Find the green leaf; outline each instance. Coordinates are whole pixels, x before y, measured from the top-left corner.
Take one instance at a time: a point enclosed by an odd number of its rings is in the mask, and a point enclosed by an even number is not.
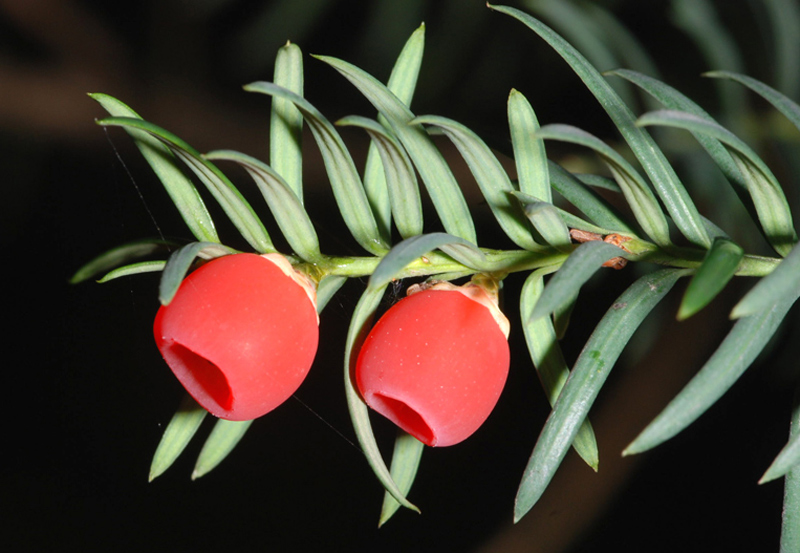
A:
[[[592,190],[588,188],[575,176],[553,162],[549,162],[549,171],[552,187],[584,214],[590,220],[602,228],[610,229],[623,234],[636,236],[638,234],[609,203]]]
[[[800,433],[794,433],[786,445],[782,449],[758,482],[762,484],[784,476],[790,471],[800,467]]]
[[[465,200],[458,184],[443,157],[421,125],[409,125],[414,116],[410,109],[385,86],[372,76],[360,69],[339,59],[318,55],[317,58],[332,66],[358,88],[361,92],[385,118],[394,135],[402,144],[410,156],[422,178],[435,209],[447,233],[463,238],[473,243],[477,242],[474,225]]]
[[[464,260],[470,262],[469,256],[481,261],[485,256],[477,247],[458,237],[443,233],[430,233],[409,238],[395,245],[383,258],[373,272],[369,280],[368,288],[373,290],[385,287],[400,272],[413,261],[437,248],[443,251],[458,261]],[[461,250],[453,248],[448,249],[447,246],[461,246]],[[465,260],[464,253],[468,257]]]
[[[143,131],[132,128],[125,128],[148,163],[164,186],[168,194],[192,233],[199,241],[212,242],[219,242],[219,238],[210,215],[199,193],[193,184],[180,169],[171,151],[156,138]],[[120,101],[105,94],[95,93],[88,95],[99,103],[112,116],[142,119],[137,113]]]
[[[164,240],[150,239],[131,242],[114,248],[99,255],[78,269],[69,280],[69,284],[77,284],[107,272],[125,263],[161,252],[170,251],[176,244]]]
[[[191,476],[192,480],[202,477],[219,465],[237,445],[253,421],[232,421],[219,419],[203,446]]]
[[[384,153],[378,150],[379,145],[374,138],[369,148],[364,172],[364,187],[382,230],[388,238],[391,234],[390,229],[391,215],[397,216],[395,212],[396,199],[392,196],[391,183],[387,182],[388,172],[394,170],[385,160]],[[423,23],[409,37],[396,61],[386,87],[406,106],[410,106],[420,70],[425,45],[425,27]],[[421,233],[421,214],[418,232],[400,231],[403,238]],[[388,123],[383,116],[379,115],[380,124],[388,127]],[[398,228],[407,226],[406,221],[397,223]],[[419,195],[418,188],[415,194]],[[416,188],[416,176],[414,182]],[[408,157],[403,153],[403,157]]]
[[[515,503],[515,521],[519,521],[536,503],[551,480],[578,432],[601,388],[626,344],[647,315],[669,291],[684,271],[672,269],[663,269],[649,274],[639,279],[614,302],[595,329],[583,349],[539,437],[524,472]]]
[[[553,47],[572,68],[604,108],[643,167],[679,230],[690,242],[705,248],[710,247],[711,241],[706,231],[699,213],[663,153],[650,136],[642,129],[636,126],[634,115],[602,76],[577,50],[561,37],[536,19],[516,9],[502,6],[490,6],[490,8],[514,17],[535,32]]]
[[[579,245],[567,259],[555,275],[551,279],[538,300],[531,316],[531,321],[554,312],[573,300],[582,286],[606,261],[626,253],[613,244],[600,241],[592,241]]]
[[[623,455],[640,453],[657,446],[676,435],[691,424],[718,400],[740,377],[766,345],[797,298],[797,294],[772,305],[771,308],[738,320],[729,333],[708,361],[684,388],[667,406],[636,438],[624,451]]]
[[[375,255],[382,255],[389,248],[379,230],[354,163],[341,137],[333,126],[318,110],[302,97],[275,84],[261,81],[244,86],[245,91],[261,93],[291,101],[300,111],[311,129],[322,155],[335,198],[346,225],[357,242],[366,250]]]
[[[569,142],[587,147],[598,153],[609,168],[620,186],[627,201],[637,220],[647,235],[658,245],[664,247],[670,247],[669,230],[666,218],[648,185],[633,167],[619,154],[596,137],[578,128],[566,125],[559,124],[542,126],[536,135],[543,138]]]
[[[173,298],[190,268],[196,258],[209,259],[235,253],[233,250],[219,244],[198,242],[194,242],[186,245],[175,251],[170,257],[163,271],[159,288],[159,300],[162,305],[168,305]]]
[[[708,232],[710,236],[714,239],[722,238],[730,240],[730,236],[723,230],[710,220],[703,216],[703,220]]]
[[[391,475],[404,495],[409,492],[417,473],[424,447],[422,442],[398,428],[391,464]],[[385,492],[379,523],[379,527],[386,523],[398,509],[400,505],[389,492]]]
[[[678,110],[693,114],[709,121],[715,121],[712,117],[698,105],[673,87],[651,77],[630,70],[617,70],[609,74],[624,78],[630,81],[652,96],[669,109]],[[757,220],[758,216],[749,193],[747,182],[728,151],[721,142],[706,134],[690,131],[698,142],[715,162],[753,219]]]
[[[544,142],[541,138],[536,137],[535,134],[540,125],[530,104],[523,94],[512,88],[508,98],[507,106],[509,126],[520,192],[552,203],[552,196],[548,166]]]
[[[598,188],[616,193],[622,193],[622,190],[614,180],[601,175],[587,174],[575,174],[574,177],[584,184],[594,188]]]
[[[787,475],[784,486],[784,497],[782,513],[782,522],[780,548],[780,553],[792,553],[800,549],[800,518],[800,471],[794,469]]]
[[[374,473],[387,492],[404,507],[419,512],[418,508],[408,501],[392,477],[382,458],[374,436],[369,418],[369,411],[355,386],[352,373],[361,343],[369,329],[368,324],[377,308],[386,288],[386,284],[376,287],[368,287],[359,300],[354,311],[350,324],[346,340],[344,368],[346,400],[357,439],[368,462]]]
[[[748,76],[729,71],[712,71],[703,74],[707,77],[726,79],[733,80],[749,88],[758,94],[784,115],[799,131],[800,129],[800,106],[789,98],[778,91],[759,81]]]
[[[233,161],[244,167],[258,186],[283,234],[293,251],[301,258],[312,263],[320,260],[322,256],[315,228],[300,199],[292,190],[286,181],[272,168],[255,158],[238,152],[227,150],[220,150],[207,153],[204,157],[213,161],[224,160]]]
[[[615,231],[611,229],[600,227],[591,223],[560,208],[553,206],[556,211],[568,229],[577,229],[592,232],[603,235],[614,233]],[[530,200],[520,198],[525,206],[526,202],[530,202]],[[540,223],[534,222],[535,227]]]
[[[386,189],[396,227],[403,239],[423,233],[423,215],[419,187],[413,165],[407,154],[400,144],[376,121],[358,116],[350,116],[337,121],[337,125],[348,125],[360,127],[367,131],[371,139],[371,148],[378,152],[381,163],[374,166],[385,172],[382,186]]]
[[[208,412],[199,405],[188,393],[182,401],[177,411],[171,419],[164,432],[154,455],[150,468],[149,481],[152,481],[166,471],[182,453],[198,429]]]
[[[597,33],[603,40],[608,42],[614,53],[622,61],[614,67],[627,67],[648,74],[657,76],[659,72],[655,62],[648,52],[648,50],[628,27],[612,12],[613,6],[606,7],[600,4],[588,3],[582,3],[582,7],[591,21],[597,26]]]
[[[502,166],[485,142],[469,129],[456,121],[435,115],[421,115],[413,120],[411,124],[427,124],[440,128],[454,144],[466,162],[495,218],[508,237],[516,244],[523,249],[537,251],[543,249],[531,238],[531,227],[517,203],[513,201],[511,194],[516,191]]]
[[[276,173],[280,175],[302,206],[303,200],[302,145],[303,116],[291,101],[280,97],[273,97],[270,120],[270,164]],[[276,84],[303,97],[304,79],[302,52],[297,45],[287,42],[278,52],[275,61],[273,80]]]
[[[569,376],[569,371],[558,341],[554,327],[550,319],[546,317],[531,319],[533,310],[542,293],[543,287],[543,276],[549,269],[538,269],[529,275],[521,291],[520,306],[520,318],[529,352],[551,406],[554,405]],[[593,430],[587,419],[580,427],[572,444],[578,454],[593,470],[597,471],[599,463],[597,444]]]
[[[777,252],[785,256],[797,240],[788,203],[780,185],[771,171],[756,153],[744,142],[720,125],[689,113],[669,110],[646,113],[636,123],[643,126],[650,125],[660,125],[680,128],[710,135],[725,145],[748,184],[748,189],[759,216],[759,221],[770,243]]]
[[[394,65],[387,84],[387,88],[402,102],[407,106],[410,106],[416,86],[422,62],[425,44],[425,24],[423,23],[409,36]]]
[[[553,313],[553,324],[557,339],[561,341],[566,334],[577,299],[577,295],[568,302],[563,305]]]
[[[530,225],[516,202],[512,200],[511,194],[515,189],[502,166],[490,149],[474,132],[457,122],[447,118],[433,115],[417,116],[410,124],[427,124],[440,128],[455,145],[466,162],[493,214],[503,230],[511,240],[521,248],[534,251],[543,249],[532,239]]]
[[[316,289],[317,307],[318,314],[321,313],[324,308],[327,304],[348,279],[344,276],[332,275],[327,275],[321,279]]]
[[[572,252],[571,243],[564,241],[563,228],[565,224],[567,231],[566,239],[570,240],[569,229],[577,229],[592,232],[603,235],[618,233],[618,229],[612,229],[598,226],[582,218],[556,206],[519,192],[514,192],[513,195],[518,199],[529,218],[533,216],[532,223],[540,234],[548,236],[545,240],[550,245],[561,244],[557,249]],[[547,228],[543,227],[545,217],[550,218]],[[557,223],[550,215],[556,214],[561,222]],[[619,234],[634,234],[623,232]]]
[[[786,475],[784,486],[784,495],[780,553],[795,553],[800,547],[800,467],[796,464]],[[800,434],[800,384],[795,391],[794,403],[792,413],[790,429],[790,442],[796,443],[797,438]]]
[[[568,42],[589,59],[591,63],[602,71],[618,67],[622,65],[612,47],[611,37],[606,34],[599,28],[595,19],[586,12],[582,5],[578,7],[574,2],[561,0],[531,0],[526,3],[526,7],[558,29],[567,38]],[[633,105],[633,98],[628,87],[616,83],[615,90],[626,104]]]
[[[559,250],[569,253],[572,249],[569,229],[563,217],[570,216],[550,203],[515,191],[513,195],[517,197],[524,207],[524,212],[535,228],[547,243]]]
[[[475,245],[467,242],[453,241],[439,245],[438,249],[459,263],[473,270],[473,272],[478,271],[489,272],[491,266],[488,262],[485,254]]]
[[[103,126],[116,126],[141,130],[156,138],[169,147],[172,152],[186,164],[209,190],[238,230],[253,248],[260,253],[275,252],[274,247],[266,230],[249,204],[225,175],[210,162],[204,159],[195,149],[173,134],[151,123],[138,119],[122,117],[115,117],[96,121]]]
[[[724,288],[735,273],[744,255],[744,251],[738,244],[726,239],[716,239],[707,253],[701,265],[691,280],[683,297],[677,316],[678,320],[684,320],[699,311],[714,299]]]
[[[731,318],[738,318],[756,314],[766,309],[777,303],[800,296],[800,245],[795,245],[792,250],[770,274],[760,280],[734,307],[731,314]]]
[[[99,283],[104,283],[122,277],[155,272],[161,272],[166,265],[166,261],[162,260],[156,261],[148,261],[131,264],[120,267],[109,272],[97,281]]]

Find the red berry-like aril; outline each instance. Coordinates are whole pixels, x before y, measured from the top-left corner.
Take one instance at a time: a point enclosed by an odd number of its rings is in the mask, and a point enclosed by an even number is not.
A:
[[[249,420],[262,416],[288,399],[302,383],[312,364],[318,346],[318,320],[313,286],[280,255],[233,254],[212,260],[187,276],[171,302],[159,309],[154,324],[154,336],[161,354],[180,382],[201,406],[217,417],[229,420]]]
[[[508,374],[510,358],[507,336],[507,320],[482,289],[473,284],[460,288],[444,283],[432,288],[414,293],[399,301],[384,314],[365,339],[357,360],[355,372],[356,385],[367,404],[424,443],[431,446],[448,446],[462,441],[474,433],[485,421],[497,403]]]

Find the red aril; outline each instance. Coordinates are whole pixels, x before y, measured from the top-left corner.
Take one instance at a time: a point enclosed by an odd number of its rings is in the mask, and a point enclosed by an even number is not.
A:
[[[218,418],[240,421],[257,418],[272,410],[291,396],[304,380],[312,364],[318,346],[318,319],[315,302],[315,289],[307,278],[294,270],[286,258],[278,254],[259,255],[244,253],[217,258],[203,265],[185,278],[172,301],[159,309],[154,322],[154,336],[161,354],[180,382],[202,407]]]
[[[496,405],[506,380],[510,362],[508,342],[508,322],[497,306],[497,299],[476,283],[460,287],[444,282],[414,291],[391,307],[381,318],[364,341],[356,363],[355,376],[357,386],[367,404],[424,443],[431,446],[447,446],[463,441],[480,427]]]

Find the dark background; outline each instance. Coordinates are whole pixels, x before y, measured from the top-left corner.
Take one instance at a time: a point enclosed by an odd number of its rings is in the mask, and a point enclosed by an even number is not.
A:
[[[749,283],[741,284],[698,317],[680,325],[673,323],[677,294],[667,300],[657,324],[633,339],[636,345],[614,372],[592,413],[601,449],[601,471],[596,475],[570,455],[540,504],[515,528],[510,523],[518,480],[548,411],[517,327],[510,337],[515,358],[508,386],[495,413],[473,438],[453,448],[426,451],[410,498],[424,513],[401,512],[380,531],[377,526],[382,490],[355,445],[341,386],[341,361],[345,329],[363,283],[350,282],[323,313],[321,348],[314,368],[294,399],[255,423],[232,455],[212,473],[195,482],[188,479],[203,439],[196,439],[175,465],[155,482],[147,484],[150,458],[182,394],[153,344],[150,328],[157,306],[157,275],[70,286],[66,281],[81,264],[110,247],[144,236],[189,236],[158,183],[124,133],[93,124],[104,112],[84,93],[105,92],[124,100],[147,119],[171,130],[202,151],[228,147],[267,159],[268,99],[240,91],[242,83],[271,78],[273,53],[289,38],[306,52],[340,56],[385,80],[405,39],[424,20],[426,24],[426,55],[413,110],[452,117],[474,129],[500,150],[508,150],[505,102],[511,86],[524,92],[543,123],[566,122],[615,141],[612,125],[566,65],[521,24],[485,8],[481,0],[352,2],[346,1],[271,2],[250,0],[113,2],[65,0],[1,0],[0,5],[0,166],[3,175],[2,228],[7,325],[5,454],[12,464],[3,472],[8,551],[210,551],[223,548],[245,551],[776,551],[780,527],[781,481],[759,486],[755,483],[785,441],[791,398],[787,366],[797,366],[783,346],[796,343],[797,325],[790,326],[739,383],[686,433],[637,459],[620,459],[618,454],[697,369],[729,327],[725,314]],[[646,44],[664,78],[713,111],[718,108],[714,85],[698,76],[707,67],[692,42],[670,22],[669,2],[602,1]],[[371,106],[329,67],[306,56],[306,97],[332,120],[353,113],[372,116]],[[769,39],[757,32],[758,2],[715,2],[744,53],[749,73],[770,83]],[[593,279],[584,293],[564,346],[571,362],[599,317],[637,272],[631,269]],[[314,144],[307,139],[308,209],[326,232],[325,252],[358,254],[337,217]],[[508,278],[505,300],[512,323],[522,277]],[[503,245],[491,221],[478,220],[482,246]],[[359,162],[366,142],[358,132],[341,131]],[[379,440],[388,452],[394,431],[384,421],[374,420]],[[463,163],[442,144],[457,173],[464,175]],[[243,178],[237,175],[243,191],[265,213]],[[476,217],[484,212],[473,192]]]

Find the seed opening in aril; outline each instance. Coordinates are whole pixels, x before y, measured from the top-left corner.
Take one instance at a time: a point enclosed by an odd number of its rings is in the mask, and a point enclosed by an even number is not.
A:
[[[222,409],[231,410],[233,403],[233,395],[227,379],[223,373],[214,363],[176,342],[173,342],[162,352],[165,358],[169,357],[169,364],[174,368],[177,375],[186,389],[198,400],[197,394],[201,393],[205,395]]]
[[[433,447],[435,438],[434,433],[430,427],[419,413],[402,401],[378,393],[374,393],[371,399],[371,407],[379,412],[394,422],[408,433],[413,435],[422,442]]]

